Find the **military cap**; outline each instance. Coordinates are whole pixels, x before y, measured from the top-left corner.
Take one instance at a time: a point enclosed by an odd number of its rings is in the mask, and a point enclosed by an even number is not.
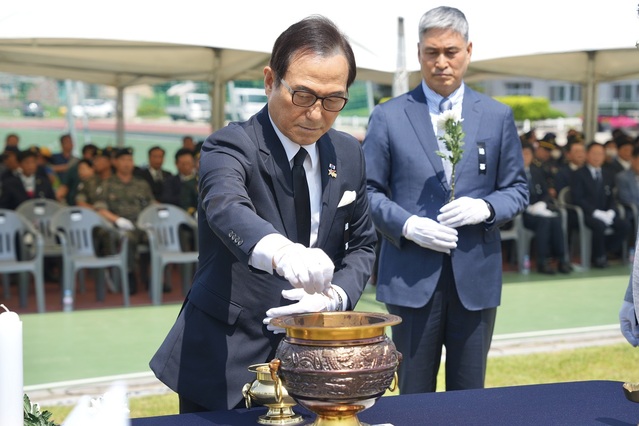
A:
[[[120,148],[115,151],[115,158],[118,158],[124,155],[133,155],[133,149],[129,147],[122,147],[124,148]]]

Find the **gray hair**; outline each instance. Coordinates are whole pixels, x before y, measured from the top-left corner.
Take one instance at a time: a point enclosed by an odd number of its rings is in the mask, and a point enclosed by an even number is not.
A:
[[[426,12],[421,18],[419,24],[419,39],[421,40],[423,35],[430,29],[450,29],[460,34],[467,43],[469,39],[469,27],[464,13],[454,7],[440,6]]]

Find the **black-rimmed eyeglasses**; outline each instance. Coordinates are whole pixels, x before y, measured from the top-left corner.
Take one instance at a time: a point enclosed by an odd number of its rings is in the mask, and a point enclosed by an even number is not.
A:
[[[333,96],[321,97],[307,91],[297,90],[293,90],[283,79],[279,79],[291,95],[293,104],[300,107],[310,107],[316,103],[318,99],[321,100],[321,105],[326,111],[335,112],[341,111],[345,106],[348,101],[347,97]]]

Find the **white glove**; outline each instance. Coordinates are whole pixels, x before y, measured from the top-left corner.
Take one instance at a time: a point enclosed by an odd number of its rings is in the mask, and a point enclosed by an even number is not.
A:
[[[613,224],[615,216],[616,216],[616,212],[614,210],[610,209],[605,212],[608,214],[609,222],[609,226],[611,226]]]
[[[482,199],[476,199],[468,197],[461,197],[443,206],[440,210],[440,214],[437,218],[438,222],[446,226],[454,228],[460,227],[466,225],[471,225],[483,222],[490,217],[490,211],[486,202]]]
[[[621,308],[619,312],[620,328],[623,335],[630,344],[635,347],[639,345],[639,327],[635,312],[634,304],[624,300]]]
[[[526,208],[527,213],[528,213],[532,215],[539,215],[541,211],[546,210],[547,208],[547,204],[543,201],[539,201],[535,203],[530,205]]]
[[[123,217],[119,217],[115,222],[116,225],[119,229],[127,231],[133,231],[135,228],[134,224],[129,220]]]
[[[607,213],[611,211],[594,210],[592,214],[593,218],[597,219],[601,221],[607,226],[611,226],[613,222],[614,216],[611,218],[609,213]],[[614,214],[614,210],[612,213]]]
[[[271,319],[287,315],[315,312],[334,311],[338,309],[339,302],[336,294],[336,290],[330,289],[327,294],[319,293],[310,294],[300,288],[281,291],[282,297],[288,300],[293,300],[298,302],[293,304],[269,309],[266,313],[266,318],[263,319],[263,324],[266,324],[268,330],[276,334],[285,332],[284,329],[270,324]]]
[[[404,236],[408,239],[413,241],[422,247],[436,251],[449,254],[451,249],[455,249],[457,245],[456,243],[458,239],[456,230],[442,225],[431,219],[414,215],[406,221],[404,228]]]
[[[330,287],[330,284],[333,277],[334,267],[334,263],[323,250],[316,248],[307,248],[299,243],[287,245],[280,249],[273,258],[273,262],[274,268],[278,274],[290,282],[293,287],[298,288],[302,288],[309,294],[326,292]]]

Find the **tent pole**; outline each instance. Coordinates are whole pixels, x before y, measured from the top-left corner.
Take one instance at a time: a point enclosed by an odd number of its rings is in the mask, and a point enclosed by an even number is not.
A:
[[[587,73],[586,82],[584,86],[584,115],[583,130],[586,143],[589,143],[594,140],[596,134],[598,118],[597,85],[595,79],[595,61],[596,51],[589,51],[587,54],[587,62],[586,69]]]
[[[125,138],[124,137],[124,87],[118,85],[117,89],[116,112],[116,139],[118,147],[123,147]]]

